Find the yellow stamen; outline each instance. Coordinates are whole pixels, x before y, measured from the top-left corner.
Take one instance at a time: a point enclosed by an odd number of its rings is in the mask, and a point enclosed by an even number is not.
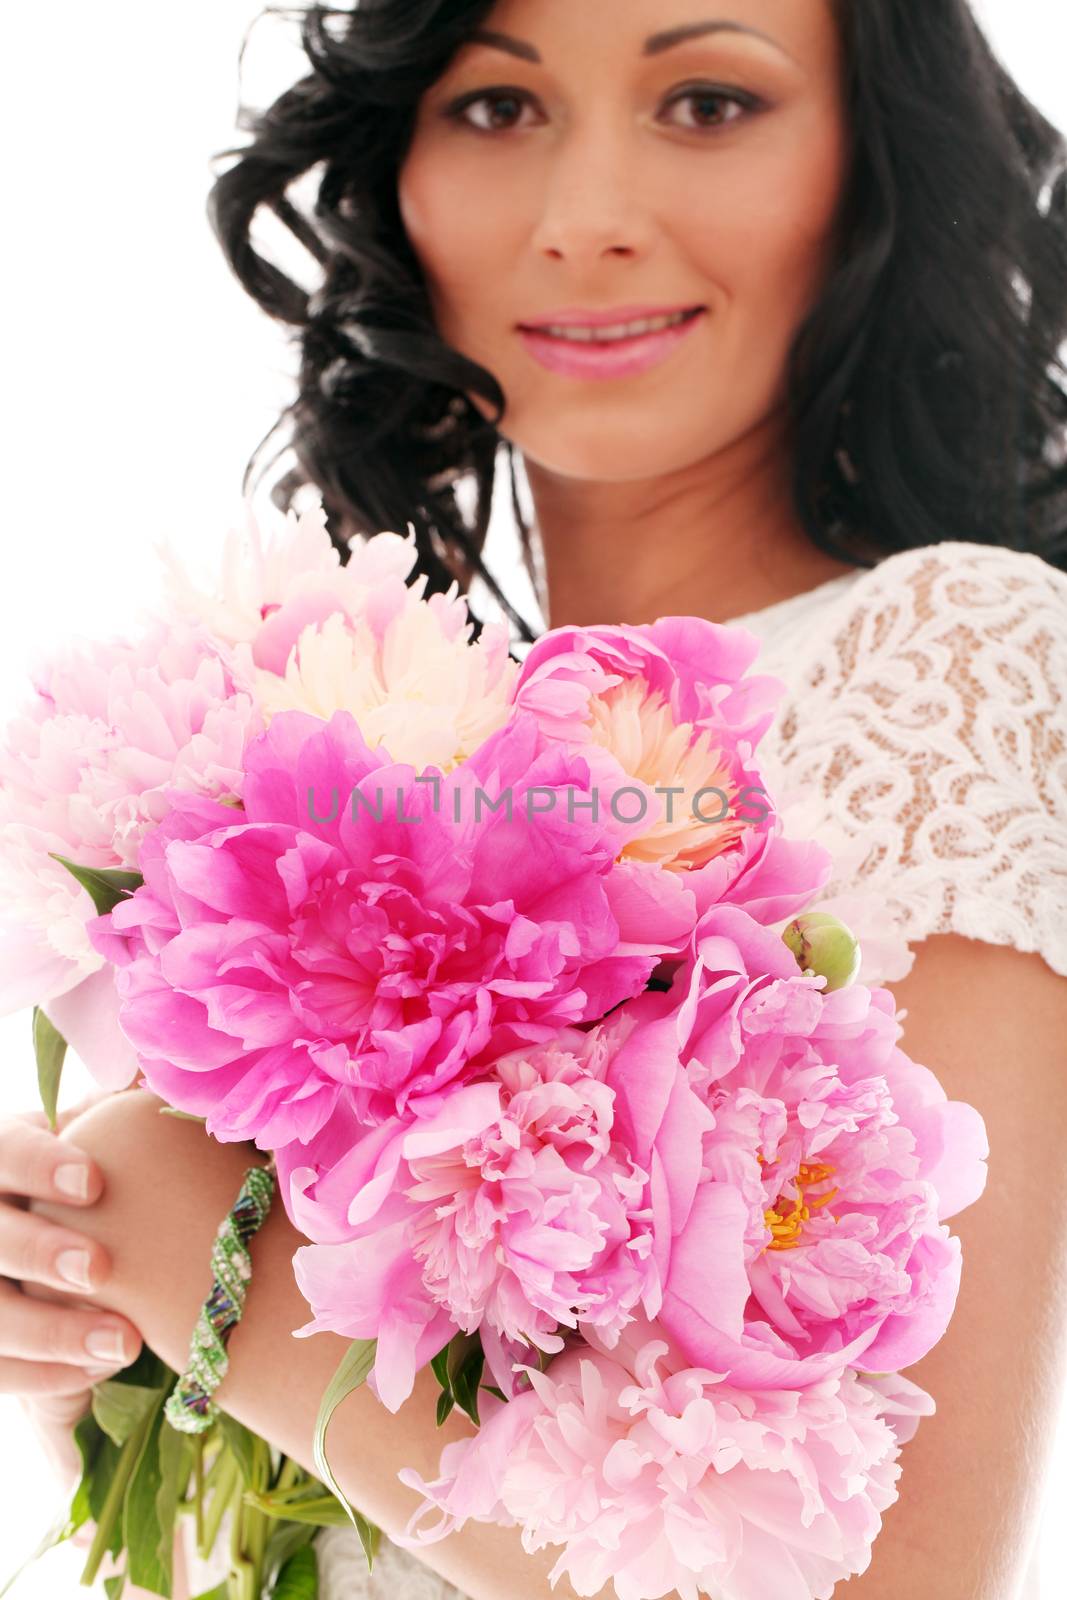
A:
[[[810,1219],[811,1213],[825,1205],[839,1191],[836,1186],[824,1194],[808,1199],[805,1190],[832,1177],[834,1168],[826,1163],[801,1163],[795,1179],[798,1194],[795,1199],[780,1194],[773,1207],[764,1211],[765,1221],[773,1236],[766,1249],[792,1249],[801,1244],[801,1228]],[[767,1165],[761,1154],[758,1158],[761,1165]],[[837,1217],[830,1213],[836,1223]]]

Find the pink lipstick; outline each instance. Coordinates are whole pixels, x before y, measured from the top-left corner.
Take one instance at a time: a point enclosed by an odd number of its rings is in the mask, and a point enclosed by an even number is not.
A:
[[[546,332],[544,328],[520,325],[518,330],[529,353],[545,368],[564,376],[589,380],[625,377],[645,371],[663,361],[690,333],[703,315],[703,307],[698,307],[686,312],[683,320],[671,326],[627,337],[577,341]],[[673,313],[622,307],[621,312],[589,313],[561,312],[543,320],[555,326],[603,327]]]

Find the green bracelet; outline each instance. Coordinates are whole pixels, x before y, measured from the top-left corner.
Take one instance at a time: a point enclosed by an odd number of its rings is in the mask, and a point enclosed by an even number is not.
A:
[[[213,1281],[211,1290],[203,1304],[190,1343],[188,1364],[163,1408],[166,1419],[178,1432],[199,1433],[210,1427],[220,1409],[209,1397],[223,1379],[230,1363],[226,1349],[232,1330],[241,1317],[252,1268],[247,1242],[258,1231],[268,1214],[275,1190],[274,1156],[266,1166],[253,1166],[246,1171],[241,1189],[227,1217],[219,1224],[211,1258]]]

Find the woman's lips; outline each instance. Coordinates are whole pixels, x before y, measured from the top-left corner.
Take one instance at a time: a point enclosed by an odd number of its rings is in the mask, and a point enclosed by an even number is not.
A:
[[[524,328],[518,330],[528,352],[546,369],[565,376],[583,379],[602,379],[623,377],[644,371],[665,359],[699,323],[703,315],[702,308],[683,322],[665,329],[629,338],[598,342],[591,341],[580,343],[547,334],[542,331]]]

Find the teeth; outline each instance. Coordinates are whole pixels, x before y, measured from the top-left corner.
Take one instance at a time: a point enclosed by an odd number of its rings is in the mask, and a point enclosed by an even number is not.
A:
[[[689,311],[675,314],[596,328],[573,326],[567,327],[545,326],[537,330],[551,336],[574,342],[605,342],[638,336],[677,325],[689,317]]]

